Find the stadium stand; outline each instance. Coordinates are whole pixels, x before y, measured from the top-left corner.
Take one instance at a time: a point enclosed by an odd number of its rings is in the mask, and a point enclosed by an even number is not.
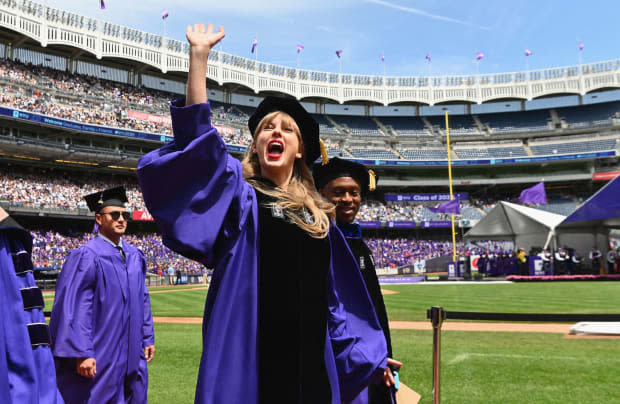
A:
[[[562,154],[581,153],[603,151],[613,150],[617,148],[619,136],[607,137],[598,137],[592,140],[583,140],[582,136],[577,137],[572,137],[552,138],[543,140],[531,141],[529,145],[534,155],[547,155]]]

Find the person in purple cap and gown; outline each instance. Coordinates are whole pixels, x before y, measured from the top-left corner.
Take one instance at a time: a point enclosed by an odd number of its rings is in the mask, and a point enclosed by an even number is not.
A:
[[[33,265],[31,260],[32,236],[0,207],[0,402],[4,404],[62,404],[63,400],[56,386],[56,375],[52,353],[50,347],[50,336],[43,312],[44,300],[41,291],[37,286],[33,274]]]
[[[322,195],[336,207],[336,222],[338,227],[344,235],[353,254],[356,259],[385,337],[388,351],[388,357],[392,358],[392,349],[388,318],[371,250],[362,239],[362,229],[355,219],[360,207],[362,197],[367,196],[368,192],[375,190],[377,179],[373,171],[358,163],[334,157],[328,161],[315,164],[313,168],[313,177],[317,188]],[[371,404],[391,404],[396,402],[394,389],[383,383],[374,383],[369,386],[367,391],[362,392],[354,402],[362,402],[367,401]],[[395,383],[392,372],[398,371],[398,366],[390,366],[387,371],[392,387]],[[405,245],[405,240],[400,241]]]
[[[141,404],[147,402],[148,377],[147,364],[154,356],[154,337],[149,295],[145,285],[146,261],[142,252],[121,239],[127,228],[128,213],[123,204],[127,202],[124,188],[118,187],[84,197],[94,213],[99,235],[69,254],[59,276],[50,323],[53,353],[56,361],[58,386],[66,403],[124,403]]]
[[[352,400],[370,383],[383,378],[388,361],[385,339],[359,271],[343,236],[329,218],[334,207],[322,199],[315,189],[309,167],[319,156],[318,125],[299,103],[292,99],[266,97],[248,121],[254,139],[242,163],[229,155],[226,146],[211,123],[206,88],[207,61],[210,51],[224,36],[223,27],[216,33],[211,25],[196,24],[187,28],[190,61],[186,100],[173,101],[171,108],[174,141],[142,157],[138,165],[138,177],[147,207],[161,230],[164,243],[173,250],[214,269],[205,307],[203,326],[203,348],[194,402],[212,404],[301,403],[338,404]]]

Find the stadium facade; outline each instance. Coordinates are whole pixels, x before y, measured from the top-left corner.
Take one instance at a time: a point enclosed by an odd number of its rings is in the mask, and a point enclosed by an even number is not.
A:
[[[444,112],[450,111],[455,185],[460,190],[466,191],[495,186],[495,196],[543,179],[568,193],[589,192],[598,186],[594,181],[616,175],[620,133],[620,59],[581,65],[520,72],[462,76],[402,77],[344,74],[306,70],[267,63],[215,50],[211,52],[208,74],[210,100],[225,111],[221,125],[246,137],[246,142],[228,142],[230,152],[239,156],[248,142],[244,120],[265,95],[276,94],[298,98],[319,121],[323,137],[328,141],[329,153],[372,165],[381,177],[380,192],[441,192],[447,187]],[[187,45],[181,41],[57,9],[34,1],[0,1],[0,55],[4,60],[166,93],[170,99],[184,92],[188,64]],[[6,163],[95,172],[105,171],[131,176],[140,156],[170,139],[170,128],[161,127],[156,131],[89,123],[60,115],[50,116],[31,108],[1,106],[0,159]],[[37,83],[31,84],[4,77],[1,84],[27,92],[44,91],[59,102],[101,106],[101,110],[130,109],[135,113],[160,118],[167,113],[151,105],[142,105],[98,95],[72,94],[71,89],[59,89]]]

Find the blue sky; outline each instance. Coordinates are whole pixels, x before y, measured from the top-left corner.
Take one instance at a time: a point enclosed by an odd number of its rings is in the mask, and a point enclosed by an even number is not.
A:
[[[429,66],[424,56],[429,52],[432,56],[432,75],[457,75],[476,74],[475,54],[480,51],[486,55],[479,65],[480,74],[526,70],[525,48],[529,48],[533,53],[528,60],[530,70],[578,64],[578,45],[581,40],[585,47],[582,53],[584,63],[620,58],[620,35],[617,27],[620,14],[620,0],[596,0],[588,2],[572,0],[424,0],[420,1],[406,0],[238,0],[221,1],[205,0],[160,0],[138,1],[106,0],[107,10],[100,10],[98,0],[40,0],[46,4],[154,33],[163,33],[162,10],[167,9],[170,15],[167,21],[167,36],[184,41],[185,28],[189,23],[202,22],[225,26],[226,34],[222,47],[225,52],[254,58],[250,51],[252,40],[258,36],[258,57],[261,61],[295,67],[297,63],[296,45],[303,44],[305,48],[300,55],[300,67],[313,70],[339,72],[339,64],[334,50],[342,49],[342,73],[367,74],[384,74],[380,55],[385,54],[385,68],[387,75],[408,76],[429,74]]]

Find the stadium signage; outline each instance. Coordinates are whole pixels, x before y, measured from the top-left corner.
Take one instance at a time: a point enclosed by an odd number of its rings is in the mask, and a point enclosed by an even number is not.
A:
[[[608,180],[615,179],[619,174],[620,176],[620,171],[611,171],[613,172],[598,173],[594,173],[593,176],[593,180],[595,181]]]
[[[134,210],[132,214],[132,219],[135,221],[154,221],[153,216],[152,218],[151,214],[147,211]]]
[[[392,202],[426,202],[449,201],[450,199],[450,194],[434,194],[430,193],[428,194],[385,194],[385,200]],[[463,200],[468,200],[468,193],[457,193],[453,195],[456,199]]]
[[[360,227],[363,228],[381,228],[381,222],[379,221],[365,221],[363,222],[359,222]]]
[[[52,126],[60,127],[68,129],[86,132],[116,136],[128,137],[140,139],[164,142],[171,140],[172,138],[167,136],[129,130],[94,125],[84,124],[67,120],[21,111],[3,107],[0,107],[0,116],[4,116]]]
[[[416,226],[416,222],[412,221],[389,221],[385,224],[387,228],[415,228]]]
[[[422,222],[421,223],[421,227],[424,228],[444,228],[451,227],[451,221],[424,221]]]
[[[171,116],[164,116],[146,113],[132,110],[127,110],[127,116],[131,119],[142,121],[150,122],[158,124],[162,124],[171,125]]]

